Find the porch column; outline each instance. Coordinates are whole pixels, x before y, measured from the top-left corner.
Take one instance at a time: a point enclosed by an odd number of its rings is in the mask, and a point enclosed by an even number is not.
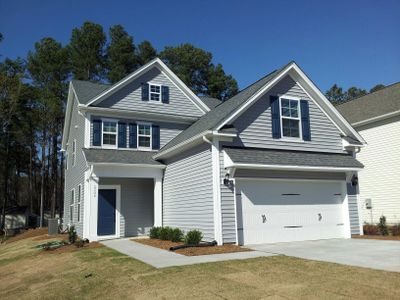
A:
[[[97,241],[98,237],[97,238],[97,234],[98,202],[98,188],[99,178],[94,174],[92,174],[89,178],[88,183],[89,181],[88,187],[89,185],[88,194],[89,194],[88,201],[89,206],[88,209],[88,218],[89,219],[85,220],[85,225],[88,225],[89,230],[89,234],[88,239],[91,241]]]
[[[162,177],[157,177],[155,178],[154,179],[154,226],[162,226]]]

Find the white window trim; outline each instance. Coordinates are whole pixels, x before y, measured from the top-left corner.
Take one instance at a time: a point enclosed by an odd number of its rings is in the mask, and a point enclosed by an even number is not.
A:
[[[102,124],[101,141],[101,147],[107,149],[117,149],[118,147],[118,130],[119,132],[118,124],[119,120],[115,119],[106,118],[102,118]],[[115,135],[116,137],[116,141],[115,145],[113,145],[103,144],[104,126],[104,122],[115,122],[116,124],[116,130]],[[114,133],[107,132],[106,134],[114,134]]]
[[[149,93],[149,101],[151,101],[155,103],[162,103],[162,85],[160,84],[149,82],[148,81]],[[159,100],[152,100],[151,97],[151,86],[158,86],[160,89],[160,94],[159,92],[160,97]],[[159,94],[157,93],[152,93],[155,94]]]
[[[78,187],[78,196],[76,200],[77,216],[77,221],[79,224],[82,220],[81,211],[80,213],[81,208],[81,204],[82,190],[82,184],[79,184]]]
[[[297,97],[283,95],[279,95],[279,111],[280,119],[281,139],[279,140],[286,141],[304,142],[303,138],[302,129],[301,112],[300,101],[301,99]],[[299,137],[292,137],[284,136],[283,133],[283,118],[287,119],[291,119],[298,120],[299,122]],[[282,115],[282,99],[293,100],[297,101],[298,105],[298,116],[297,118],[291,117],[287,117]]]
[[[152,123],[146,122],[137,122],[137,150],[150,151],[152,150]],[[146,125],[150,126],[150,146],[148,147],[140,147],[139,142],[139,136],[143,136],[147,137],[147,135],[140,135],[139,132],[139,125]]]
[[[76,144],[76,139],[73,140],[72,149],[72,166],[73,168],[76,164],[76,149],[77,145]]]
[[[73,197],[71,197],[70,208],[69,213],[70,213],[69,220],[73,225],[74,221],[74,208],[76,195],[75,188],[74,188],[70,190],[72,191],[71,192],[70,196],[72,196],[72,192],[73,193]],[[72,201],[73,198],[73,203]],[[72,210],[72,215],[71,213]]]

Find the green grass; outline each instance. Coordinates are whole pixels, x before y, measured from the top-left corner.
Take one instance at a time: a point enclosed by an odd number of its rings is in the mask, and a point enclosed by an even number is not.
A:
[[[119,299],[123,298],[148,299],[204,298],[243,299],[277,298],[296,299],[334,299],[341,298],[364,299],[400,299],[400,274],[286,257],[280,256],[186,266],[157,269],[105,247],[79,250],[71,253],[42,253],[33,247],[37,242],[27,239],[0,246],[0,299],[94,299]]]

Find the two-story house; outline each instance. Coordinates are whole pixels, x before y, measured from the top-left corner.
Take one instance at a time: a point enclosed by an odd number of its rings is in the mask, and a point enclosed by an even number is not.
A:
[[[151,226],[173,226],[185,230],[198,229],[203,232],[205,240],[215,240],[219,243],[255,244],[259,243],[336,238],[347,238],[362,231],[359,216],[357,173],[364,167],[355,159],[355,155],[365,143],[363,139],[338,112],[297,65],[292,62],[260,79],[227,101],[221,102],[215,99],[196,96],[160,59],[155,59],[114,85],[102,85],[74,80],[70,84],[62,147],[67,154],[65,184],[64,225],[75,225],[79,236],[92,240],[147,235]]]

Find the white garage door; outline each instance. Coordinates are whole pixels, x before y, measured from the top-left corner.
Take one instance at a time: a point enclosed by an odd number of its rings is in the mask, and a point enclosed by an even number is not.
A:
[[[238,239],[240,244],[253,244],[283,242],[347,237],[349,233],[346,205],[342,205],[346,195],[341,182],[312,181],[294,181],[258,180],[237,180]]]

